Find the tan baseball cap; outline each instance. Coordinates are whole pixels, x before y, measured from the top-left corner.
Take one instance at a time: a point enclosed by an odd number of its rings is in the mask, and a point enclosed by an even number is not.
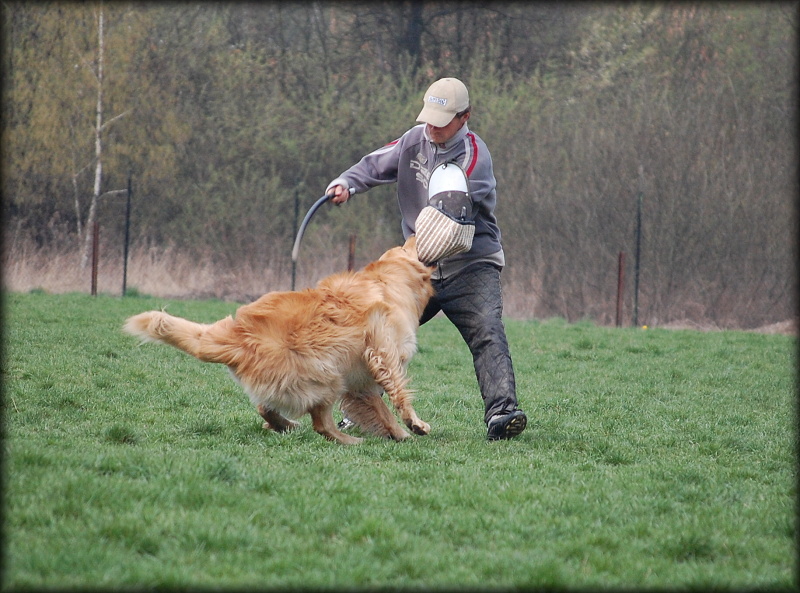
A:
[[[433,83],[424,94],[422,110],[417,118],[418,122],[427,123],[437,127],[443,127],[450,123],[455,115],[469,107],[469,95],[466,85],[456,78],[442,78]]]

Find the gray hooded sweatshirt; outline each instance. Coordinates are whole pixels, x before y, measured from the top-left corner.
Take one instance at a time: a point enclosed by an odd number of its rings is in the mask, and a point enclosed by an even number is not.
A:
[[[415,221],[423,208],[428,205],[428,181],[433,170],[440,164],[454,161],[462,167],[468,178],[476,228],[471,250],[440,261],[434,277],[446,277],[477,261],[488,261],[500,267],[504,266],[504,256],[501,244],[501,235],[494,213],[496,202],[496,181],[494,176],[491,156],[484,142],[465,125],[444,145],[433,143],[427,133],[425,123],[410,129],[398,139],[370,153],[331,182],[325,192],[338,184],[352,189],[354,193],[362,193],[375,186],[396,182],[398,201],[402,217],[402,230],[405,238],[415,233]]]

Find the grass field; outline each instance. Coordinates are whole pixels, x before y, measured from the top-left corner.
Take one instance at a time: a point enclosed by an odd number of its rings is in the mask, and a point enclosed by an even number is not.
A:
[[[559,587],[720,588],[790,587],[796,585],[795,337],[762,334],[601,328],[587,323],[507,321],[521,404],[530,417],[528,430],[511,442],[486,442],[480,399],[468,352],[449,322],[439,317],[419,330],[420,351],[410,368],[418,413],[433,426],[431,435],[400,443],[369,437],[357,448],[328,443],[311,430],[308,416],[297,431],[283,435],[262,431],[260,419],[222,366],[201,363],[168,346],[140,345],[119,330],[126,316],[155,307],[205,323],[235,312],[235,305],[218,301],[169,301],[153,298],[13,293],[4,296],[4,588],[174,587],[478,589]]]

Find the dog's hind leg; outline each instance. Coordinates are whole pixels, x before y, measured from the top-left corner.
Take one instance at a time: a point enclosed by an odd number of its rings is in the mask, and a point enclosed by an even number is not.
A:
[[[377,387],[371,392],[346,393],[342,402],[342,410],[346,416],[364,430],[373,434],[399,441],[405,440],[411,436],[397,421],[393,414],[381,397],[381,388]]]
[[[407,378],[397,350],[389,345],[381,348],[366,347],[364,355],[365,361],[374,379],[384,389],[406,425],[413,432],[418,435],[427,435],[430,431],[430,425],[419,418],[411,404],[412,398],[411,392],[406,388]]]
[[[280,433],[295,429],[299,426],[299,423],[286,418],[279,413],[266,407],[262,404],[257,406],[257,410],[259,414],[265,421],[263,425],[263,429],[270,429]]]
[[[361,443],[363,439],[348,435],[338,430],[334,421],[332,413],[333,404],[320,404],[308,410],[312,420],[312,425],[314,430],[329,440],[339,441],[339,443],[352,445]]]

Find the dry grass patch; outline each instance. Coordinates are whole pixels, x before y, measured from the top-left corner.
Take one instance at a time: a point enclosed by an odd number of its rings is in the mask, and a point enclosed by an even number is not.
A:
[[[227,264],[215,259],[213,249],[207,256],[195,257],[174,246],[160,247],[138,244],[131,248],[128,261],[127,294],[144,294],[162,298],[209,299],[247,303],[270,291],[292,289],[292,268],[289,253],[281,254],[278,250],[265,261],[257,262],[252,257]],[[3,253],[3,287],[5,291],[24,293],[39,290],[53,294],[77,292],[89,293],[91,289],[91,266],[81,267],[80,250],[71,245],[37,247],[33,241],[15,238]],[[543,317],[539,299],[543,289],[541,280],[533,270],[507,269],[503,278],[504,313],[509,319],[525,320]],[[326,238],[323,234],[310,238],[297,267],[295,286],[298,290],[315,285],[320,279],[347,268],[347,249],[322,246]],[[745,328],[734,320],[724,324],[708,320],[704,307],[675,303],[675,317],[655,323],[642,315],[640,324],[679,330],[715,331]],[[123,257],[121,248],[103,242],[102,233],[97,281],[99,293],[121,295],[123,277]],[[614,302],[599,302],[583,316],[601,325],[614,325]],[[760,333],[797,335],[798,320],[789,319],[748,330]],[[361,248],[354,267],[361,267],[388,246],[374,244]]]

